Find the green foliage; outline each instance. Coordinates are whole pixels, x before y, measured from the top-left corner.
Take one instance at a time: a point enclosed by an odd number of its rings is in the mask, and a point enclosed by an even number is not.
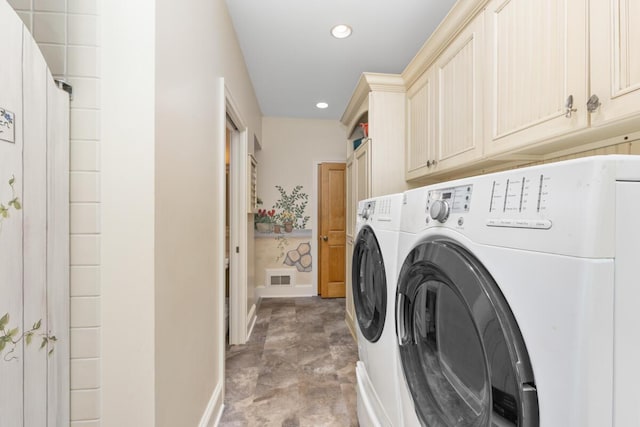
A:
[[[302,192],[303,186],[299,185],[295,186],[289,194],[283,187],[276,185],[276,189],[280,192],[280,199],[274,204],[273,208],[278,210],[276,217],[276,221],[281,224],[287,222],[291,222],[295,228],[304,229],[310,217],[305,215],[305,209],[308,203],[308,194]]]
[[[4,361],[9,361],[17,359],[14,353],[19,343],[23,340],[27,346],[31,344],[34,336],[40,337],[42,341],[39,349],[48,348],[48,355],[52,354],[54,350],[54,345],[57,340],[55,336],[48,333],[38,332],[42,325],[41,319],[34,323],[30,329],[21,334],[18,327],[12,328],[8,327],[10,319],[9,313],[5,313],[0,320],[0,356],[7,348],[8,350],[3,357]]]
[[[18,327],[9,328],[10,317],[9,313],[5,313],[0,319],[0,356],[7,350],[3,357],[4,361],[9,361],[17,359],[14,353],[19,343],[24,340],[27,346],[31,344],[34,336],[39,336],[42,340],[40,348],[49,348],[48,355],[52,354],[54,350],[54,345],[57,340],[55,336],[47,332],[38,332],[42,325],[41,319],[34,323],[31,328],[21,334]],[[7,181],[12,191],[12,199],[5,203],[0,203],[0,233],[2,230],[3,221],[10,217],[11,209],[16,210],[21,210],[22,206],[20,200],[16,195],[14,186],[15,182],[15,177],[13,176]]]

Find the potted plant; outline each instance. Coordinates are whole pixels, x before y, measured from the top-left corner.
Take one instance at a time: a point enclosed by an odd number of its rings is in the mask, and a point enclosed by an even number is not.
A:
[[[286,211],[282,213],[280,217],[283,223],[284,229],[284,231],[288,233],[292,232],[293,228],[293,224],[295,220],[295,216],[292,212]]]
[[[275,209],[269,210],[263,209],[259,209],[257,214],[255,215],[254,219],[256,230],[261,233],[268,233],[272,231],[273,218],[275,214]]]
[[[309,216],[304,215],[306,207],[308,203],[308,194],[302,192],[303,185],[298,185],[289,193],[280,186],[276,184],[276,188],[280,194],[280,199],[275,203],[274,208],[279,210],[275,220],[283,225],[285,232],[291,232],[295,228],[305,229]]]

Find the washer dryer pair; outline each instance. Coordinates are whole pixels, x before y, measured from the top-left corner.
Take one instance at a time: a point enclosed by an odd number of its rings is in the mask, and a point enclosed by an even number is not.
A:
[[[352,267],[352,289],[358,327],[356,327],[360,360],[356,364],[358,417],[362,427],[397,426],[402,425],[398,396],[399,396],[397,371],[398,351],[396,341],[394,313],[397,275],[398,236],[403,195],[398,194],[361,201],[358,208]]]
[[[636,393],[640,377],[640,342],[637,338],[637,327],[640,323],[640,285],[640,229],[637,218],[640,207],[640,156],[599,156],[447,182],[408,191],[401,206],[395,262],[391,254],[393,227],[380,228],[373,205],[360,204],[359,231],[353,266],[354,300],[374,307],[382,297],[375,284],[386,278],[386,307],[377,311],[357,306],[361,359],[358,365],[358,412],[362,425],[512,427],[624,427],[640,425],[640,394]],[[365,335],[369,326],[381,321],[383,311],[387,314],[379,337]],[[380,248],[378,261],[366,254],[375,253],[376,243]],[[384,263],[385,274],[378,273]]]

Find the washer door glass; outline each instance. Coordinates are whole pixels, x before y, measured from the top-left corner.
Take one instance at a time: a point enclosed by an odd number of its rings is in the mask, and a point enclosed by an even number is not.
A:
[[[354,302],[358,324],[363,335],[369,342],[376,342],[380,337],[384,327],[387,302],[387,293],[386,274],[381,251],[373,230],[368,226],[364,226],[359,233],[355,244],[352,261],[352,286]]]
[[[401,269],[398,286],[396,307],[398,342],[404,375],[412,395],[416,412],[422,424],[429,427],[446,426],[492,427],[494,426],[538,426],[538,405],[532,370],[523,340],[514,317],[498,287],[489,274],[467,250],[452,241],[436,240],[422,243],[409,254]]]

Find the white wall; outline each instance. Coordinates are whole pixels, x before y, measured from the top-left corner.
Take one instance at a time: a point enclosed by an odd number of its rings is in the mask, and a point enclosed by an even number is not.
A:
[[[309,202],[306,208],[306,215],[311,216],[306,228],[314,231],[316,216],[315,199],[317,170],[316,163],[323,161],[346,161],[345,146],[345,128],[338,120],[321,120],[269,117],[264,117],[262,124],[263,137],[261,141],[262,148],[256,155],[258,162],[258,194],[264,202],[263,208],[270,209],[280,196],[274,185],[281,185],[288,193],[297,185],[303,185],[303,191],[309,194]],[[274,238],[260,237],[256,239],[255,267],[256,281],[258,286],[263,286],[265,281],[265,268],[286,267],[281,260],[275,262],[276,249],[277,243]],[[313,285],[311,277],[317,275],[315,264],[312,273],[300,273],[303,282],[297,282],[302,286]],[[282,295],[281,291],[270,293],[270,289],[257,289],[260,296]],[[300,243],[299,239],[289,239],[293,246],[286,249],[293,249]],[[302,295],[298,291],[292,290],[291,295]],[[313,294],[316,289],[311,289],[304,292]]]
[[[223,0],[156,1],[132,2],[111,0],[103,4],[103,90],[104,94],[103,113],[103,283],[104,420],[106,425],[167,426],[198,425],[203,416],[215,415],[222,401],[224,351],[220,312],[223,281],[224,202],[224,167],[224,106],[222,76],[249,128],[250,140],[255,133],[260,138],[261,114]]]
[[[155,425],[155,336],[154,216],[155,88],[155,39],[154,0],[142,0],[134,2],[123,0],[111,0],[102,2],[102,145],[102,275],[103,291],[102,306],[103,426],[134,425],[142,427]]]

